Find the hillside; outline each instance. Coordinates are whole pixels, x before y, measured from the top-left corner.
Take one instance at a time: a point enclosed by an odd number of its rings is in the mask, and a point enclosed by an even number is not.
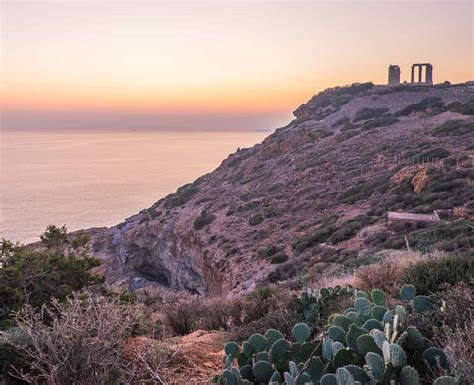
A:
[[[391,88],[368,83],[326,90],[295,110],[295,120],[285,127],[278,129],[261,143],[230,155],[216,170],[181,188],[118,225],[107,229],[91,229],[94,253],[105,261],[101,267],[112,284],[128,284],[135,287],[151,284],[170,290],[184,290],[209,295],[249,291],[259,283],[283,280],[306,272],[313,276],[345,267],[360,265],[376,251],[406,248],[405,233],[411,247],[421,249],[464,250],[473,246],[474,193],[472,189],[474,137],[474,85],[402,86]],[[434,227],[406,226],[388,226],[387,211],[406,211],[416,213],[432,213],[437,209],[443,221]]]

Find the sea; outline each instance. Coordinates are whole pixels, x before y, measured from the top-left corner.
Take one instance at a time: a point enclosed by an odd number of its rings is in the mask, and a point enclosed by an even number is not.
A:
[[[263,140],[270,132],[188,131],[123,131],[119,132],[86,130],[52,131],[14,131],[2,130],[0,134],[0,237],[24,243],[36,242],[48,224],[66,225],[70,231],[94,227],[111,226],[121,222],[126,218],[151,205],[159,199],[174,191],[182,185],[193,181],[200,176],[213,170],[230,154],[241,148],[249,147]]]

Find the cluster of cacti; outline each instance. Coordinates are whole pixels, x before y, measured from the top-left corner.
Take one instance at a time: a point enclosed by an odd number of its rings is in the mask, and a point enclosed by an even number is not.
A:
[[[290,385],[368,385],[374,384],[401,385],[419,385],[436,377],[434,385],[457,385],[455,377],[449,376],[453,371],[444,352],[437,348],[414,327],[405,327],[407,311],[401,304],[391,310],[387,307],[385,293],[375,288],[370,295],[360,290],[353,290],[354,304],[346,309],[343,314],[332,314],[321,335],[311,341],[312,327],[305,323],[297,323],[292,330],[292,341],[287,340],[278,330],[270,329],[264,335],[254,334],[240,346],[234,342],[229,342],[225,347],[224,372],[218,383],[226,385],[251,384]],[[429,297],[417,296],[413,286],[407,285],[401,289],[401,297],[410,302],[414,310],[425,312],[433,309],[434,303]],[[306,304],[318,304],[318,300],[328,298],[332,291],[322,289],[316,297],[304,292],[300,300]],[[338,290],[352,290],[350,287]]]
[[[350,286],[343,287],[339,286],[335,286],[334,288],[322,288],[316,292],[304,291],[301,294],[300,298],[297,299],[297,311],[302,314],[306,322],[315,323],[322,317],[324,308],[332,301],[336,300],[341,296],[349,294],[354,289]]]

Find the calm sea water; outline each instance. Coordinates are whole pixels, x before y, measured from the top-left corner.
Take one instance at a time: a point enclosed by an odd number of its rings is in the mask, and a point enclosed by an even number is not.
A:
[[[240,147],[248,147],[263,140],[269,133],[261,132],[114,132],[14,132],[2,131],[0,135],[1,166],[0,173],[0,237],[23,242],[31,242],[39,239],[39,235],[48,224],[67,225],[70,230],[93,227],[113,225],[149,206],[168,193],[173,192],[179,187],[216,168],[225,157]]]

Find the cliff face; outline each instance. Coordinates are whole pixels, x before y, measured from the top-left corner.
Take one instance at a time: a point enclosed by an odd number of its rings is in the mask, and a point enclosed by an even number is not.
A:
[[[287,126],[279,129],[258,145],[232,154],[215,170],[112,228],[93,230],[93,251],[104,260],[103,270],[111,283],[125,283],[137,288],[150,283],[166,289],[211,294],[248,291],[260,282],[285,279],[307,270],[316,275],[329,267],[355,265],[367,252],[404,246],[403,235],[386,227],[386,211],[431,212],[436,209],[445,213],[444,226],[461,226],[472,219],[472,154],[474,147],[474,117],[473,112],[474,86],[468,84],[448,87],[403,86],[392,88],[362,84],[328,90],[314,97],[295,111],[296,119]],[[457,248],[469,247],[473,234],[462,229],[455,234],[435,236],[429,245],[447,249],[457,242]],[[425,228],[404,229],[415,246],[423,246],[428,236]],[[424,171],[423,189],[413,190],[412,178]],[[453,212],[464,214],[454,217]],[[444,227],[439,234],[447,233]]]

